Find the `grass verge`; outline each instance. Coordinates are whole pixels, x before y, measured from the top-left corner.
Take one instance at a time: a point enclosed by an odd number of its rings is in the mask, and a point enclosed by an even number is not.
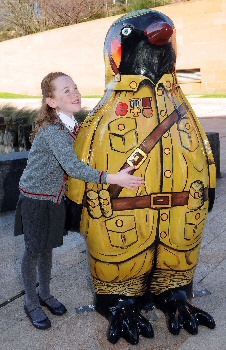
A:
[[[25,98],[41,98],[41,96],[35,96],[29,95],[19,94],[4,92],[0,92],[0,98],[5,99],[10,99]]]

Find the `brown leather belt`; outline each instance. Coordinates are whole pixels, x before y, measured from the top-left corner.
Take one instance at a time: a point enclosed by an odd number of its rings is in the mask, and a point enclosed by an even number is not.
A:
[[[182,191],[184,192],[161,193],[153,193],[149,195],[133,197],[116,198],[111,200],[112,205],[112,209],[117,211],[124,210],[149,208],[154,209],[164,209],[173,207],[178,206],[183,206],[188,204],[189,191]],[[204,201],[208,200],[208,188],[205,188],[204,193]]]
[[[189,191],[182,191],[184,192],[160,193],[152,193],[148,195],[133,197],[122,197],[111,199],[112,210],[116,211],[129,210],[149,208],[158,210],[159,209],[165,209],[177,206],[183,206],[188,204]],[[204,196],[203,200],[206,201],[208,198],[208,188],[204,188]],[[83,201],[83,205],[87,207],[86,195]]]

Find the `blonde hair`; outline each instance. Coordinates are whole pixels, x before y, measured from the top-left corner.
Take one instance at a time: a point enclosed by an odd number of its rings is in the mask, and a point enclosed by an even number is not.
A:
[[[58,119],[58,117],[55,111],[55,109],[49,106],[46,101],[47,98],[53,98],[54,96],[54,92],[55,88],[53,83],[56,78],[63,76],[68,77],[68,75],[62,72],[52,72],[50,73],[44,77],[41,83],[42,97],[42,103],[35,123],[35,127],[30,137],[30,139],[31,143],[34,139],[40,128],[40,127],[45,126],[56,123]]]

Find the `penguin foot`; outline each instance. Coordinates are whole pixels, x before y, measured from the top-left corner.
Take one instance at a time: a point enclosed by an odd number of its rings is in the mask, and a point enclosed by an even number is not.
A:
[[[186,293],[182,289],[177,291],[171,291],[162,293],[159,295],[154,296],[154,302],[157,308],[158,308],[164,312],[167,318],[167,325],[170,332],[174,335],[178,335],[182,327],[189,333],[193,335],[198,334],[198,326],[201,325],[205,326],[211,329],[215,329],[215,322],[212,316],[206,312],[192,305],[188,300]]]
[[[140,310],[137,306],[134,298],[123,296],[118,296],[118,297],[111,306],[109,306],[107,313],[102,310],[98,310],[100,305],[96,307],[96,310],[103,315],[109,320],[109,325],[107,333],[107,337],[108,341],[114,344],[122,337],[130,344],[134,345],[139,343],[139,334],[147,338],[151,338],[154,337],[153,329],[151,324],[145,317],[141,315]],[[99,304],[100,301],[100,294],[97,299]]]
[[[209,203],[208,208],[208,212],[211,212],[212,211],[215,199],[215,188],[209,188],[208,191]]]

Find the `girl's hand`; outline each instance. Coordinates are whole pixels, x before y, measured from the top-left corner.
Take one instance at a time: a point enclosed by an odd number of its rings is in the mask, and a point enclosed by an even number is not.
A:
[[[108,183],[113,184],[118,184],[119,186],[127,188],[133,190],[140,186],[144,185],[145,183],[144,178],[128,174],[131,171],[136,167],[132,166],[122,170],[115,174],[108,174],[106,180]]]

